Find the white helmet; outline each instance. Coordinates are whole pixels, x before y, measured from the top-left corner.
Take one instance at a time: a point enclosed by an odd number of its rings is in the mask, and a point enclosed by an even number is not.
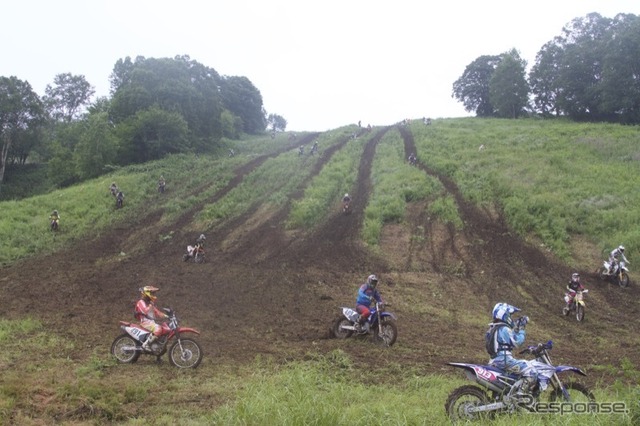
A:
[[[346,193],[345,192],[344,197],[349,197],[349,195],[350,194]]]

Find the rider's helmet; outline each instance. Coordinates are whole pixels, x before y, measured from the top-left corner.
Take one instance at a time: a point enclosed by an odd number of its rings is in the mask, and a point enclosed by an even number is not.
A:
[[[150,285],[144,287],[140,289],[142,296],[149,299],[149,300],[153,302],[157,299],[157,297],[154,292],[160,291],[158,290],[160,289],[154,286]]]
[[[344,195],[344,198],[348,198],[349,196],[348,192],[347,194],[346,192]]]
[[[375,289],[378,283],[378,279],[376,275],[374,274],[372,274],[368,276],[367,280],[367,284],[370,288]]]
[[[625,249],[625,247],[621,245],[618,247],[618,249],[619,251],[623,253],[624,253]]]
[[[580,275],[576,272],[574,272],[571,277],[571,280],[574,282],[579,282],[580,280]]]
[[[56,210],[54,210],[52,214],[52,215],[57,216],[58,216],[58,211]]]
[[[498,303],[494,306],[492,314],[493,320],[501,321],[512,327],[515,325],[510,315],[521,310],[518,308],[503,302],[500,303]]]

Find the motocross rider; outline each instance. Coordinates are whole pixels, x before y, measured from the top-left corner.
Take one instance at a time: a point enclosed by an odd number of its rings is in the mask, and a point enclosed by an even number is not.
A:
[[[146,350],[150,350],[150,346],[160,335],[162,328],[155,320],[169,318],[154,305],[157,298],[155,293],[160,290],[156,287],[151,285],[140,288],[141,296],[135,306],[135,318],[139,321],[142,327],[151,332],[151,334],[143,344],[142,347]]]
[[[50,220],[50,222],[59,221],[60,217],[58,211],[54,209],[49,218]]]
[[[617,256],[620,256],[625,263],[629,263],[625,256],[624,251],[625,253],[625,247],[621,245],[618,246],[618,247],[611,251],[610,255],[609,256],[609,269],[607,273],[609,274],[613,273],[614,269],[614,265],[617,265],[619,261]]]
[[[345,193],[342,199],[343,207],[343,208],[347,206],[351,202],[351,198],[348,193]]]
[[[356,302],[356,311],[360,316],[355,326],[361,329],[366,329],[368,325],[367,320],[370,315],[370,307],[375,300],[382,305],[384,303],[382,297],[377,289],[378,279],[376,275],[373,274],[368,276],[367,281],[359,287]]]
[[[118,190],[117,194],[116,195],[116,200],[121,202],[122,203],[125,197],[122,191]]]
[[[206,238],[204,234],[200,234],[200,235],[196,240],[194,246],[187,246],[187,250],[188,254],[189,257],[193,257],[198,248],[204,246],[204,242]]]
[[[567,307],[569,307],[573,301],[576,295],[577,291],[581,291],[584,290],[584,286],[580,282],[580,275],[576,272],[572,274],[571,280],[567,286],[568,294],[569,299],[567,303]]]
[[[497,303],[494,307],[492,313],[492,322],[486,335],[487,341],[487,349],[492,358],[488,365],[516,374],[522,378],[523,382],[520,388],[526,393],[533,391],[538,383],[538,375],[546,365],[540,362],[533,360],[515,359],[512,354],[513,349],[520,346],[524,343],[526,336],[525,328],[529,320],[526,315],[514,322],[510,315],[521,310],[506,303]],[[547,382],[539,382],[541,392],[547,388]],[[552,367],[551,375],[556,370]]]
[[[110,189],[110,193],[114,196],[116,196],[117,192],[118,192],[118,188],[115,182],[112,182],[112,183],[109,189]]]

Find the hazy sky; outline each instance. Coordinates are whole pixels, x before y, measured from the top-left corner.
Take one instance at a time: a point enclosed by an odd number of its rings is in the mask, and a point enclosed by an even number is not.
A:
[[[531,67],[541,46],[561,33],[562,27],[573,19],[595,11],[608,18],[622,12],[640,15],[640,0],[540,0],[533,2],[506,0],[452,0],[437,2],[414,0],[326,0],[322,1],[288,0],[108,0],[15,0],[3,3],[0,30],[3,54],[0,63],[0,76],[13,76],[29,82],[40,96],[57,74],[69,72],[86,78],[100,96],[109,95],[109,76],[116,61],[127,56],[168,57],[186,55],[223,75],[247,77],[261,92],[266,112],[282,115],[288,122],[288,130],[308,130],[321,131],[360,121],[365,125],[388,125],[405,118],[469,116],[460,103],[451,98],[452,83],[462,75],[466,66],[481,55],[494,55],[516,48]]]

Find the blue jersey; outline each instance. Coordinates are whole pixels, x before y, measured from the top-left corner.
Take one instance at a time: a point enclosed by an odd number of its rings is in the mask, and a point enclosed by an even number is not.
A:
[[[369,297],[372,297],[381,304],[383,302],[379,292],[375,289],[370,287],[366,282],[365,284],[361,285],[358,292],[356,303],[358,305],[362,305],[370,307],[372,303]]]

